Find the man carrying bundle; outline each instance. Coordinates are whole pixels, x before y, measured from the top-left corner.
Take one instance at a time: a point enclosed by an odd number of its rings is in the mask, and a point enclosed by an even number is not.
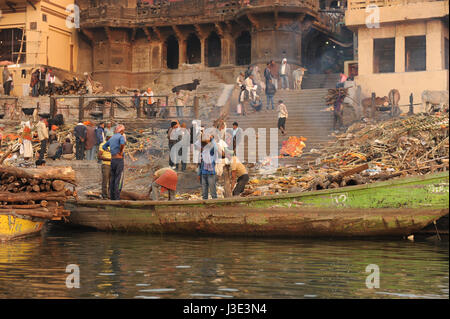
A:
[[[153,201],[158,201],[162,191],[167,190],[169,195],[169,201],[175,200],[175,197],[178,179],[177,173],[173,169],[169,168],[163,168],[156,171],[153,176],[153,181],[150,187],[149,195]]]

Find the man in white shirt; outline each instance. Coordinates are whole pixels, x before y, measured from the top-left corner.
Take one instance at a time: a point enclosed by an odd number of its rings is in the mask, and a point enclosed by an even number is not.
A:
[[[283,89],[289,90],[289,79],[290,67],[287,63],[287,59],[285,58],[284,58],[280,67],[280,76],[281,80],[282,88]]]

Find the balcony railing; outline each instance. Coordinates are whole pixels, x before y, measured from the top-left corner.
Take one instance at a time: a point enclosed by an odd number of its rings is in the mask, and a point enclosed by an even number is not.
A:
[[[375,5],[379,7],[400,6],[419,3],[427,2],[446,1],[448,2],[448,0],[349,0],[348,3],[348,9],[351,10],[358,10],[365,9],[370,5]]]
[[[152,4],[141,4],[135,8],[127,8],[115,6],[102,5],[97,7],[90,7],[80,11],[81,25],[94,23],[93,24],[108,20],[117,22],[121,20],[128,21],[133,20],[137,23],[147,22],[151,19],[151,22],[156,24],[169,18],[200,16],[202,20],[216,21],[228,16],[231,18],[242,9],[250,8],[280,6],[289,6],[305,8],[317,12],[319,8],[319,0],[249,0],[249,6],[240,0],[185,0],[172,2],[164,1],[159,1]]]

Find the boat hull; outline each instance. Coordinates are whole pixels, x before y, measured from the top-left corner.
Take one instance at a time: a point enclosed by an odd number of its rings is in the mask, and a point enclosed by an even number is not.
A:
[[[35,235],[40,233],[46,221],[41,219],[29,218],[24,216],[9,214],[2,214],[0,217],[0,241],[4,241],[16,239],[25,237]]]
[[[89,201],[67,202],[65,207],[71,211],[69,222],[74,225],[85,226],[105,231],[139,232],[159,234],[164,233],[168,234],[238,236],[279,237],[364,237],[407,236],[419,231],[449,212],[448,193],[448,173],[430,176],[410,178],[393,181],[348,187],[341,189],[255,198],[242,198],[225,200],[165,202],[137,201]]]

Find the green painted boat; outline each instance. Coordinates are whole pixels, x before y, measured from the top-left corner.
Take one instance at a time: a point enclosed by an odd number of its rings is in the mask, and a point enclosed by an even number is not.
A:
[[[363,185],[352,186],[338,189],[250,198],[239,198],[202,201],[176,201],[172,202],[136,201],[106,201],[100,200],[68,201],[65,208],[72,212],[68,218],[70,225],[86,226],[105,231],[137,232],[159,234],[209,235],[232,236],[293,237],[404,237],[419,231],[449,213],[449,172],[422,176],[417,176]]]

